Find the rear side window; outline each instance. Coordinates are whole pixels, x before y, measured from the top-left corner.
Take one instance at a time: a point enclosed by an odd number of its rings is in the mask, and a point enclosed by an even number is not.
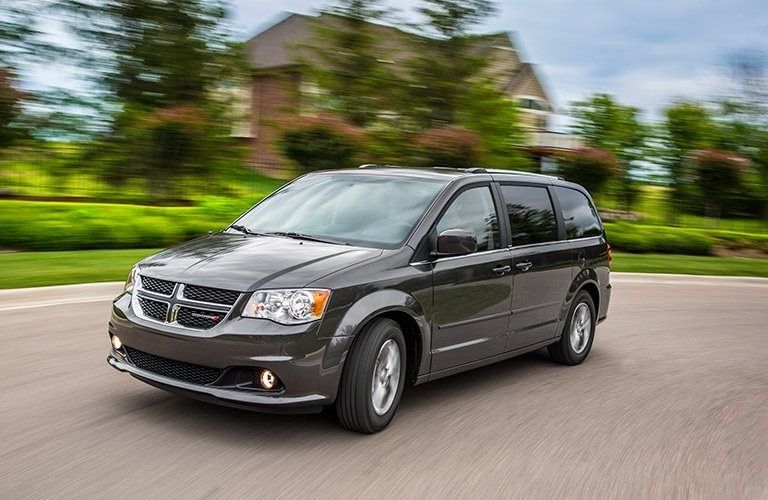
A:
[[[493,250],[500,248],[500,236],[498,219],[491,192],[489,187],[478,187],[469,189],[461,193],[451,204],[445,212],[437,225],[438,234],[449,229],[462,229],[474,232],[476,237],[479,251]]]
[[[587,197],[582,193],[573,189],[561,187],[554,187],[562,210],[565,224],[566,234],[568,239],[572,239],[585,237],[598,236],[602,234],[602,229],[599,218],[595,209]]]
[[[556,222],[552,203],[546,187],[502,185],[501,189],[507,210],[512,234],[512,245],[517,246],[554,241],[558,239]]]

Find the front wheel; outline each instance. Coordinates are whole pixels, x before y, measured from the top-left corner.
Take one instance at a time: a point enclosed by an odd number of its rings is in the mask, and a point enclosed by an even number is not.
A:
[[[336,403],[336,412],[341,424],[351,430],[364,433],[375,433],[386,427],[393,418],[403,392],[406,365],[404,336],[398,324],[391,319],[378,319],[367,325],[360,333],[346,361]]]
[[[582,289],[576,296],[571,304],[560,340],[556,343],[547,347],[550,357],[556,362],[567,365],[574,365],[579,364],[587,358],[592,346],[596,323],[596,314],[594,302],[590,294]]]

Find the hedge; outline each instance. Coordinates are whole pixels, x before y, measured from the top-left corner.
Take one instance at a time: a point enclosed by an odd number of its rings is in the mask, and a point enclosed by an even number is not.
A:
[[[613,248],[632,253],[667,253],[697,255],[711,255],[717,247],[739,250],[744,249],[758,249],[768,254],[768,234],[758,234],[717,230],[655,226],[626,222],[605,223],[608,240]]]
[[[246,201],[223,198],[206,198],[197,207],[160,207],[112,204],[0,201],[0,249],[17,250],[68,250],[166,247],[225,227],[257,200]],[[768,235],[725,231],[652,226],[628,222],[606,223],[607,239],[615,249],[632,253],[665,253],[699,255],[711,255],[716,247],[735,249],[756,248],[768,253]]]
[[[161,207],[109,204],[0,201],[0,248],[20,250],[64,250],[165,247],[203,235],[210,231],[222,230],[249,206],[245,202],[220,199],[207,199],[198,207]]]

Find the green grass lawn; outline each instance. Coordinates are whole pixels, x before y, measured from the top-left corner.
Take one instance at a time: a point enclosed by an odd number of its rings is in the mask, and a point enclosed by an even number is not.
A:
[[[0,289],[17,288],[95,282],[119,281],[124,280],[133,264],[159,250],[140,249],[138,250],[95,250],[56,252],[36,252],[0,253]]]
[[[662,254],[634,254],[614,252],[614,259],[611,270],[618,272],[631,272],[702,275],[737,276],[768,277],[768,259],[732,258]]]
[[[4,289],[92,282],[121,281],[125,279],[132,265],[145,257],[159,251],[156,249],[140,249],[136,250],[94,250],[63,252],[36,252],[0,253],[0,288]],[[724,258],[674,255],[614,253],[613,271],[622,272],[634,272],[768,277],[768,259]]]

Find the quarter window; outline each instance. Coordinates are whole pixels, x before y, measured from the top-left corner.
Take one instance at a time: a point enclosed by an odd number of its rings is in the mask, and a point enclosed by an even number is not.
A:
[[[558,240],[557,226],[552,203],[546,187],[502,185],[501,188],[507,209],[512,235],[512,244],[517,246],[554,241]]]
[[[489,186],[469,189],[461,193],[452,203],[443,215],[436,228],[438,234],[449,229],[462,229],[474,232],[476,237],[479,251],[493,250],[501,247],[498,217]]]
[[[594,207],[587,197],[582,193],[573,189],[561,187],[556,187],[555,189],[563,214],[566,232],[568,239],[573,239],[585,237],[598,236],[602,234],[602,227],[597,213]]]

